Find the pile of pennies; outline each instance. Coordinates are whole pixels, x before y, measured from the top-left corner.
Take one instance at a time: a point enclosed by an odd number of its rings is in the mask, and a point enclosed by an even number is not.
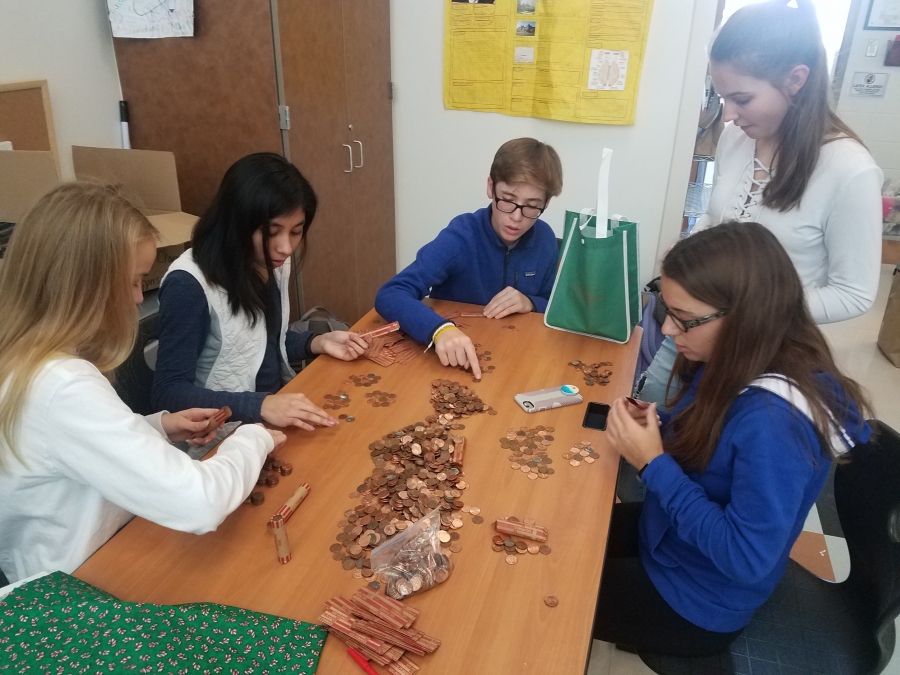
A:
[[[534,555],[540,554],[547,555],[551,554],[551,548],[546,543],[548,535],[547,529],[536,525],[534,519],[527,519],[520,521],[515,515],[496,520],[494,527],[497,532],[492,538],[492,549],[496,552],[506,552],[505,562],[510,565],[518,564],[518,555],[527,553]]]
[[[377,383],[382,379],[381,376],[371,373],[364,375],[351,375],[348,379],[344,381],[344,384],[353,384],[357,387],[369,387]]]
[[[349,406],[351,402],[349,395],[345,391],[340,391],[336,394],[325,394],[324,399],[325,397],[326,402],[322,407],[326,410],[338,410]]]
[[[291,464],[278,459],[267,457],[257,481],[257,486],[264,487],[275,487],[279,482],[279,476],[290,476],[293,468]],[[253,490],[245,502],[257,506],[262,505],[265,500],[265,496],[262,490]]]
[[[569,461],[570,466],[578,467],[583,462],[587,464],[593,464],[599,457],[599,455],[592,446],[591,441],[584,441],[574,444],[570,450],[562,455],[563,459]]]
[[[482,402],[479,396],[472,390],[456,382],[442,379],[432,381],[431,396],[431,404],[438,415],[437,422],[446,423],[458,418],[467,418],[474,414],[486,412],[490,415],[496,415],[497,411]]]
[[[373,407],[387,407],[391,405],[396,398],[396,394],[377,390],[372,392],[367,392],[365,395],[366,401]]]
[[[555,472],[550,465],[554,461],[548,455],[549,446],[554,439],[552,433],[556,428],[539,425],[534,428],[508,428],[506,436],[499,439],[502,448],[511,452],[508,458],[512,470],[523,472],[529,480],[546,479]]]
[[[441,511],[441,531],[449,535],[448,544],[459,540],[451,536],[464,525],[463,516],[465,505],[460,498],[469,485],[463,480],[462,463],[464,458],[465,438],[455,433],[465,428],[461,423],[442,423],[434,416],[429,416],[425,422],[418,422],[386,435],[370,444],[369,448],[374,467],[370,476],[349,496],[353,499],[360,498],[360,503],[345,512],[338,524],[340,531],[330,549],[334,560],[338,561],[357,578],[373,577],[370,560],[371,550],[392,535],[404,530],[423,516],[437,508]],[[453,549],[449,545],[443,552],[449,556]]]
[[[612,366],[612,362],[607,361],[589,364],[575,359],[568,364],[572,366],[582,374],[586,385],[591,386],[598,384],[601,386],[605,386],[609,384],[612,371],[607,367]]]

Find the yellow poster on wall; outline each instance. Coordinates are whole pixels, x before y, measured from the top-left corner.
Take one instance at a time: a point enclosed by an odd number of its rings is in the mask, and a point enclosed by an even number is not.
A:
[[[652,0],[445,0],[444,52],[444,104],[447,109],[477,111],[587,123],[633,125],[638,88],[652,9]]]

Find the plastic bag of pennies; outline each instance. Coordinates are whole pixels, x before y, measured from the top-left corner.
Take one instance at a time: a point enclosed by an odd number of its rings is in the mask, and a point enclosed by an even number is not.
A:
[[[385,591],[387,595],[398,600],[415,593],[429,589],[448,579],[453,567],[449,557],[442,552],[439,537],[441,522],[439,509],[435,509],[406,530],[387,541],[372,551],[371,558],[372,569],[386,584]]]

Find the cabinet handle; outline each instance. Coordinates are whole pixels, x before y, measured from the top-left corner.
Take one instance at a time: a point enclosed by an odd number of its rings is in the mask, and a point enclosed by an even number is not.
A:
[[[358,144],[359,145],[360,155],[360,164],[357,166],[353,167],[358,169],[363,167],[364,162],[363,151],[363,145],[360,141],[356,140],[352,141]]]
[[[351,173],[354,167],[353,163],[353,159],[352,146],[348,144],[341,144],[348,149],[350,164],[348,165],[351,167],[343,172],[347,173]]]

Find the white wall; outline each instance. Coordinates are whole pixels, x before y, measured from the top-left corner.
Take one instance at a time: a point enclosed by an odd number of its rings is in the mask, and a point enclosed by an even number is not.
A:
[[[121,147],[118,108],[121,92],[104,0],[0,0],[0,83],[47,79],[63,178],[73,178],[71,155],[71,145],[92,145],[104,147]]]
[[[884,171],[886,178],[900,178],[900,68],[884,66],[884,57],[888,39],[895,39],[900,31],[864,30],[868,3],[864,3],[859,14],[857,25],[853,38],[837,110],[842,119],[861,136],[878,164]],[[889,73],[885,98],[864,98],[848,96],[853,77],[856,71],[883,73]],[[877,56],[867,58],[866,51],[869,40],[879,40]]]
[[[442,0],[391,0],[392,77],[395,84],[394,119],[394,147],[398,260],[400,269],[412,261],[418,248],[429,241],[457,214],[486,206],[485,183],[495,150],[508,139],[529,135],[554,146],[562,158],[564,173],[563,195],[553,201],[543,217],[561,234],[564,210],[595,205],[599,152],[604,146],[614,149],[610,190],[610,210],[641,222],[641,254],[642,282],[650,279],[659,245],[677,238],[687,182],[706,65],[703,55],[714,21],[715,2],[708,0],[655,0],[634,126],[592,125],[505,116],[493,113],[447,111],[442,107],[443,4]]]

